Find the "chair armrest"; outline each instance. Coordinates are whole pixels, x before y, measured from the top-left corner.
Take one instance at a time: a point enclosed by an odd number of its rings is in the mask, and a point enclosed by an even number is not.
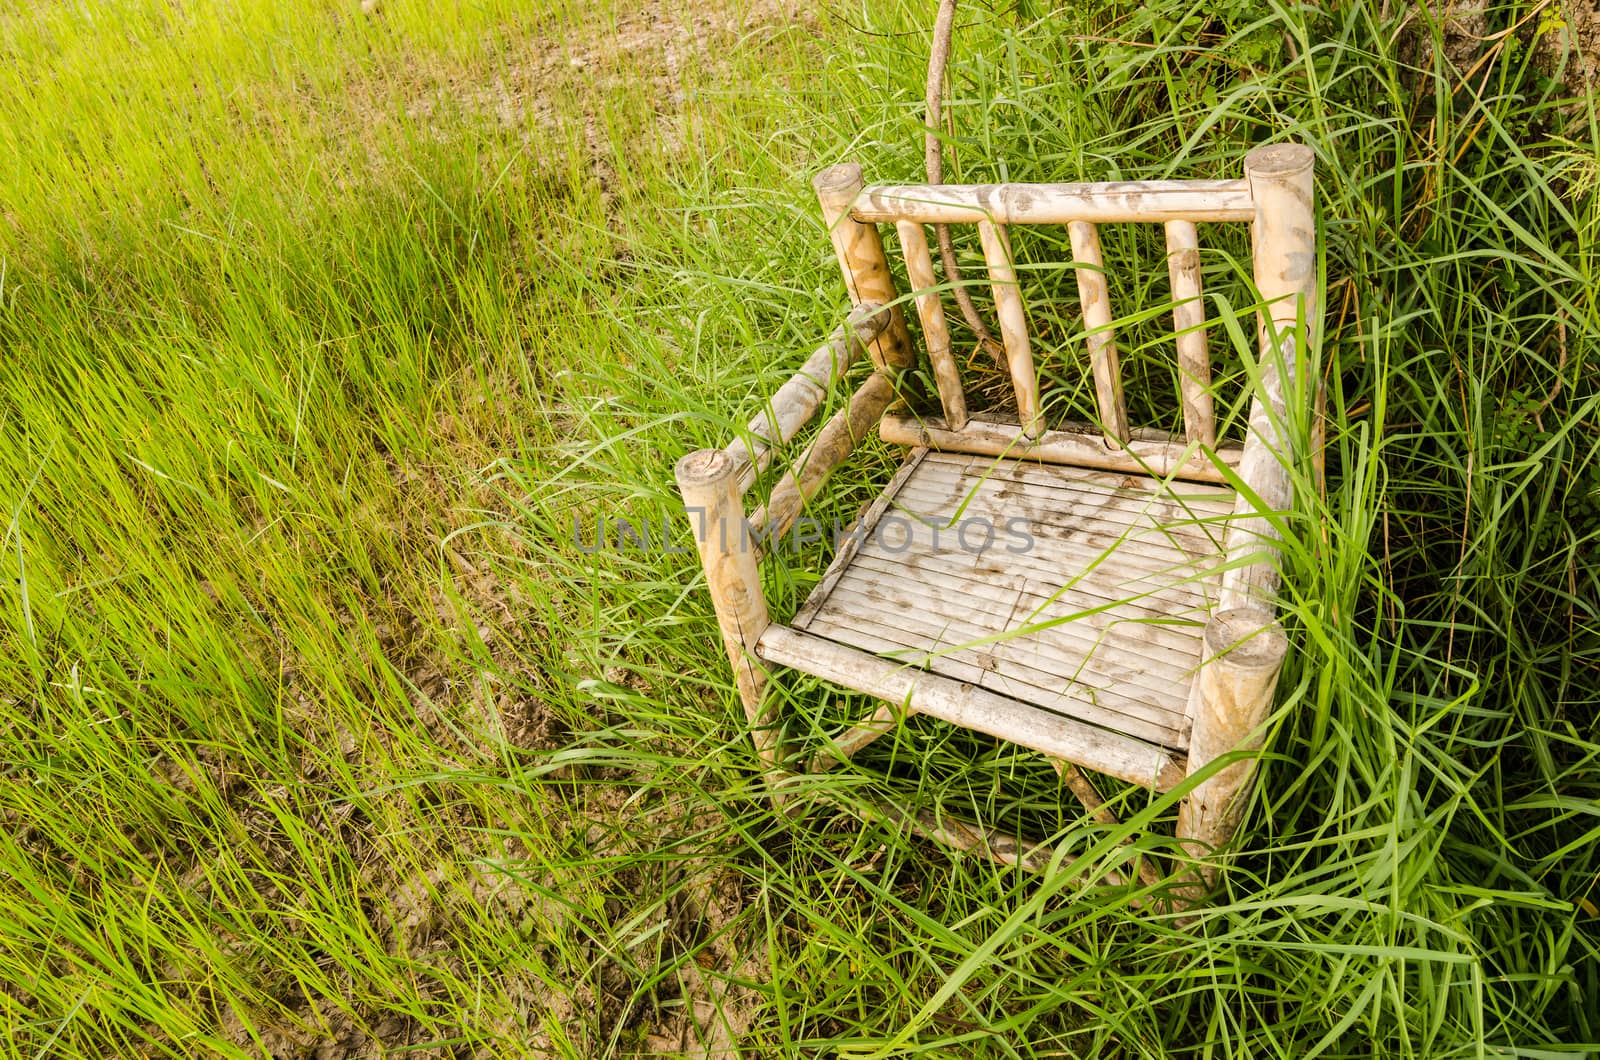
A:
[[[792,439],[824,403],[827,393],[845,374],[861,352],[887,328],[893,317],[881,304],[867,302],[854,307],[846,319],[787,382],[775,392],[767,408],[748,424],[749,440],[738,438],[725,448],[738,470],[738,488],[741,493],[749,489],[757,476],[770,465],[773,448]]]

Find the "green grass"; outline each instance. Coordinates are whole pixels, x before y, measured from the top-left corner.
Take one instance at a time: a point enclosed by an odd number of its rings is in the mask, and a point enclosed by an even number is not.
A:
[[[1522,27],[1467,79],[1373,8],[1231,3],[1212,19],[1173,5],[964,10],[951,72],[952,180],[1232,175],[1250,145],[1293,137],[1317,151],[1329,412],[1328,488],[1295,513],[1285,560],[1291,652],[1273,742],[1237,859],[1194,924],[1136,908],[1137,889],[1105,885],[1132,834],[1160,853],[1172,802],[1104,785],[1126,827],[1084,823],[1038,759],[922,724],[833,775],[803,821],[778,819],[766,804],[692,556],[579,548],[600,517],[658,521],[674,509],[671,462],[730,433],[836,322],[846,303],[807,184],[812,170],[851,156],[876,180],[919,176],[926,4],[864,5],[745,21],[681,6],[387,4],[369,19],[347,3],[172,5],[132,1],[0,15],[0,519],[0,1013],[4,1056],[377,1055],[377,1045],[431,1056],[700,1054],[719,1034],[693,1024],[722,1006],[746,1056],[1570,1055],[1598,1049],[1600,855],[1600,319],[1595,111],[1563,97]],[[1082,862],[1040,878],[957,857],[836,808],[882,787],[1047,831]],[[794,732],[861,705],[803,680],[780,685]],[[830,511],[853,514],[894,459],[872,447],[831,490]],[[773,608],[784,617],[818,575],[798,564],[772,572]],[[1247,304],[1222,241],[1207,278],[1242,313]],[[1133,368],[1161,357],[1153,320],[1126,332]],[[1150,261],[1150,244],[1108,232],[1108,252]],[[1045,234],[1017,246],[1027,261],[1061,260]],[[1063,312],[1051,340],[1071,350],[1075,322]],[[1515,4],[1490,14],[1499,29],[1530,13]]]

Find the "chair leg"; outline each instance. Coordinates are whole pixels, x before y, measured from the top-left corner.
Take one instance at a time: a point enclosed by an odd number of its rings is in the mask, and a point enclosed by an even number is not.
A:
[[[1050,758],[1051,763],[1069,789],[1083,806],[1091,818],[1100,823],[1115,826],[1121,823],[1116,814],[1105,806],[1102,798],[1078,766],[1062,759]],[[1162,872],[1149,856],[1140,859],[1138,866],[1138,878],[1143,885],[1153,887],[1161,881]]]
[[[1235,608],[1214,613],[1205,630],[1203,660],[1192,697],[1193,719],[1188,765],[1191,776],[1230,751],[1259,749],[1263,740],[1262,725],[1270,709],[1288,640],[1270,612],[1258,608]],[[1209,856],[1228,842],[1239,824],[1255,763],[1252,757],[1231,763],[1200,784],[1180,805],[1176,836],[1203,858],[1199,886],[1208,890],[1216,880],[1217,865]]]
[[[808,771],[815,773],[826,771],[851,759],[856,753],[869,744],[893,731],[910,713],[905,708],[880,700],[872,716],[855,724],[850,731],[836,739],[831,745],[816,752],[809,761]]]
[[[770,772],[778,770],[780,751],[776,734],[770,729],[770,713],[763,705],[768,676],[754,655],[755,644],[771,622],[760,583],[755,545],[746,525],[738,488],[738,464],[722,449],[703,449],[684,456],[675,467],[676,480],[696,533],[697,546],[723,640],[757,751]]]

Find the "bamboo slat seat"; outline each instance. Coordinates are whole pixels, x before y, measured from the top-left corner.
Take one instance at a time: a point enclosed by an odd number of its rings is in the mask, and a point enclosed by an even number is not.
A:
[[[1190,484],[1169,487],[1145,477],[920,449],[912,458],[911,471],[884,494],[889,503],[859,529],[860,545],[840,552],[823,583],[790,623],[798,630],[992,691],[1026,704],[1183,754],[1188,746],[1187,688],[1199,666],[1203,630],[1221,588],[1215,569],[1223,557],[1222,531],[1236,499],[1227,488]]]

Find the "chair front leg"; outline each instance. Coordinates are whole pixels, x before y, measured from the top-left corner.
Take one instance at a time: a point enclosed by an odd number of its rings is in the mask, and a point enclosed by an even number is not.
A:
[[[1281,666],[1287,650],[1287,639],[1270,611],[1243,606],[1214,613],[1204,633],[1203,659],[1190,700],[1193,719],[1187,770],[1191,776],[1230,751],[1259,749],[1263,738],[1262,727],[1271,706]],[[1180,807],[1176,836],[1187,841],[1205,858],[1231,838],[1240,821],[1246,801],[1246,790],[1255,766],[1254,758],[1245,758],[1225,766],[1194,789]],[[1207,860],[1200,871],[1207,888],[1215,882],[1216,864]]]
[[[695,529],[698,551],[723,639],[758,754],[770,769],[778,768],[779,744],[763,702],[768,676],[754,655],[756,642],[771,623],[760,582],[756,550],[744,516],[738,485],[740,465],[723,449],[701,449],[680,459],[675,468],[677,483]]]

